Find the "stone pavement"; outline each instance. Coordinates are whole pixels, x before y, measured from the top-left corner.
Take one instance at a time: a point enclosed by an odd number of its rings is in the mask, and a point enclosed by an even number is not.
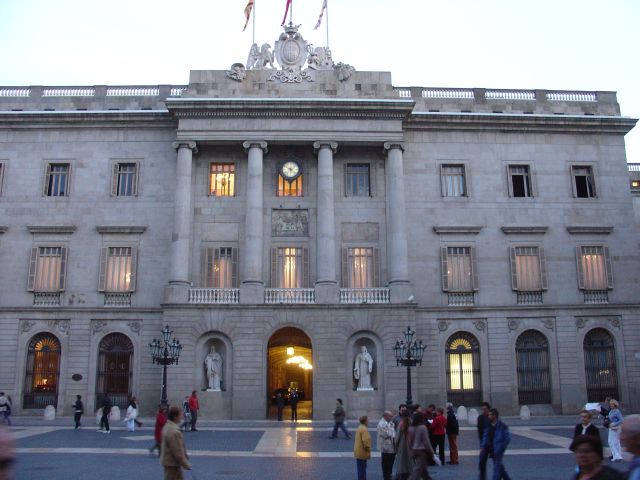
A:
[[[283,478],[332,479],[353,479],[356,475],[352,440],[327,438],[333,425],[329,422],[223,421],[210,422],[199,422],[199,431],[186,433],[184,438],[195,470],[186,474],[186,479],[250,479],[279,480]],[[153,419],[142,419],[145,425],[134,432],[127,432],[120,422],[114,422],[111,435],[97,433],[90,417],[80,431],[73,430],[70,418],[59,418],[51,422],[32,417],[16,417],[12,430],[17,442],[18,461],[16,479],[132,479],[161,478],[162,470],[156,457],[149,454],[148,449],[153,443]],[[513,438],[505,460],[507,469],[513,479],[569,479],[574,465],[573,455],[567,450],[572,434],[575,417],[543,417],[524,422],[515,418],[504,418],[510,426]],[[460,466],[431,467],[430,472],[434,479],[473,479],[477,477],[478,442],[475,427],[463,426],[459,438]],[[381,479],[379,454],[375,453],[369,464],[369,479]],[[349,421],[348,428],[355,429],[356,421]],[[371,428],[375,446],[376,432]],[[626,462],[615,467],[625,469]]]

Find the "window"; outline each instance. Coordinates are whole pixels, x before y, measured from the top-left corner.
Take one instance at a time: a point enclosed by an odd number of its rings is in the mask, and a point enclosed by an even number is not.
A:
[[[456,405],[479,405],[482,400],[480,361],[480,349],[478,341],[474,336],[466,332],[460,332],[451,336],[448,340],[445,347],[447,388],[447,399]]]
[[[48,246],[46,247],[35,247],[31,249],[30,266],[28,280],[28,290],[35,292],[59,292],[65,290],[65,280],[67,257],[67,248],[60,246]]]
[[[378,248],[368,247],[348,247],[342,249],[343,283],[344,288],[374,288],[379,286]]]
[[[467,195],[465,172],[465,165],[441,165],[441,192],[443,197],[462,197]]]
[[[130,246],[103,247],[101,253],[99,280],[99,291],[110,293],[118,293],[131,292],[135,290],[136,276],[136,266],[137,248]]]
[[[601,291],[613,288],[613,283],[611,262],[608,247],[604,246],[576,246],[577,258],[578,278],[579,288],[582,290]]]
[[[540,404],[546,404],[551,403],[551,393],[549,360],[548,343],[546,337],[536,330],[527,330],[520,335],[516,342],[516,359],[518,383],[518,390],[519,402],[521,405]]]
[[[619,398],[615,344],[614,339],[608,331],[602,328],[596,328],[589,331],[586,335],[583,342],[584,358],[587,393],[587,401],[591,402],[595,402],[607,397],[614,398]]]
[[[204,270],[205,278],[204,284],[205,288],[237,288],[238,280],[238,249],[234,247],[215,247],[215,248],[205,248],[205,266]]]
[[[357,164],[346,164],[345,169],[345,195],[348,197],[367,197],[371,195],[370,182],[370,168],[369,164]]]
[[[575,197],[582,198],[591,198],[596,197],[595,180],[592,167],[590,166],[571,166],[574,195]]]
[[[228,197],[235,196],[235,164],[231,163],[210,163],[209,182],[209,196]]]
[[[298,197],[303,196],[303,175],[301,174],[294,179],[290,181],[286,179],[280,174],[278,174],[278,179],[277,196],[287,196]]]
[[[115,163],[113,167],[111,196],[137,196],[137,191],[138,163]]]
[[[530,169],[528,165],[508,165],[508,177],[509,195],[512,197],[531,197],[533,196],[531,180]]]
[[[46,166],[44,186],[44,195],[53,197],[58,196],[69,196],[69,183],[71,166],[67,163],[50,163]]]
[[[547,283],[544,251],[543,247],[531,246],[512,246],[510,249],[511,271],[512,277],[512,288],[514,291],[539,292],[547,289]]]
[[[272,288],[284,288],[288,289],[299,288],[308,288],[309,282],[309,253],[307,248],[295,247],[281,247],[272,249],[271,258],[271,284]]]
[[[441,247],[442,281],[443,291],[450,292],[471,292],[478,289],[477,268],[476,263],[475,247],[461,246],[459,247]]]
[[[61,353],[61,346],[57,337],[48,333],[40,333],[32,338],[28,346],[23,399],[23,409],[42,409],[49,405],[57,406]]]

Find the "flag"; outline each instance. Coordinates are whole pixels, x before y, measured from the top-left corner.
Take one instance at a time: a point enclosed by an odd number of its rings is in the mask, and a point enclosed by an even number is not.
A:
[[[286,3],[286,7],[284,16],[282,21],[281,26],[285,26],[284,25],[286,21],[286,18],[292,3],[292,0],[287,0]]]
[[[246,19],[245,25],[243,29],[243,31],[245,31],[249,21],[252,9],[254,4],[254,0],[249,0],[244,10],[244,12]]]
[[[319,16],[318,20],[314,28],[314,29],[318,29],[320,27],[324,13],[327,8],[327,0],[323,0],[323,3],[320,15]]]

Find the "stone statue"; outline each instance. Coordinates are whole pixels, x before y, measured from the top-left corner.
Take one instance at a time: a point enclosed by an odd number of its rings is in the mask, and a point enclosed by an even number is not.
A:
[[[356,355],[354,365],[354,377],[358,382],[357,390],[373,390],[371,383],[371,375],[373,368],[374,360],[368,352],[366,346],[361,346],[361,351]]]
[[[229,78],[240,82],[246,78],[246,71],[244,65],[240,63],[234,63],[228,71],[226,72],[226,76]]]
[[[338,80],[342,82],[347,80],[355,73],[355,69],[353,66],[340,62],[334,66],[334,70],[336,73]]]
[[[222,356],[215,350],[215,346],[212,345],[209,354],[205,358],[204,363],[207,372],[208,386],[208,390],[219,391],[221,390],[222,361]]]
[[[251,70],[252,69],[262,70],[269,69],[275,69],[274,63],[275,57],[271,50],[271,46],[267,43],[264,43],[259,51],[258,50],[257,44],[254,43],[251,48],[247,63],[247,68]]]
[[[316,70],[332,70],[334,67],[334,62],[333,62],[330,49],[327,47],[316,47],[310,51],[308,60],[309,68]]]

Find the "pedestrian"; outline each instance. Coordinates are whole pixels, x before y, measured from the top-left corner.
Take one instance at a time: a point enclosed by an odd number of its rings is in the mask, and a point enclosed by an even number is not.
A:
[[[586,410],[582,410],[580,413],[580,423],[575,426],[573,439],[580,435],[591,435],[595,436],[600,439],[599,431],[597,427],[591,423],[592,416],[590,412]]]
[[[437,407],[434,412],[430,430],[430,441],[435,455],[436,447],[438,448],[440,462],[441,466],[445,464],[445,452],[444,450],[447,420],[444,414],[444,409],[441,407]]]
[[[509,430],[507,425],[499,419],[499,413],[497,409],[493,408],[489,412],[489,426],[485,429],[481,446],[481,458],[483,453],[493,459],[493,471],[492,480],[511,480],[504,467],[503,460],[504,454],[510,442],[511,438]],[[481,480],[485,479],[481,474]]]
[[[606,420],[608,416],[610,409],[610,405],[611,397],[606,397],[604,401],[600,403],[600,416],[602,416],[604,420]]]
[[[621,428],[621,441],[622,445],[627,451],[633,455],[628,474],[627,480],[640,480],[640,415],[628,415],[623,422]]]
[[[459,423],[454,411],[452,403],[446,403],[447,415],[446,432],[449,444],[450,458],[449,464],[456,465],[459,463],[459,457],[457,443],[457,439],[459,432]]]
[[[14,441],[13,437],[7,428],[3,426],[0,426],[0,479],[4,479],[9,480],[13,478],[13,465],[15,461],[15,456]]]
[[[291,408],[291,421],[297,421],[298,417],[297,415],[298,393],[296,388],[292,388],[290,392],[289,401]]]
[[[367,427],[368,421],[368,416],[361,416],[359,419],[359,425],[355,433],[354,450],[354,457],[356,458],[357,468],[357,480],[366,480],[366,474],[367,460],[371,458],[371,450],[372,440]]]
[[[0,392],[0,417],[3,423],[6,423],[7,425],[11,425],[10,414],[11,416],[11,402],[10,397],[6,396],[4,392]]]
[[[183,414],[183,420],[180,426],[181,430],[188,431],[191,427],[191,413],[189,403],[189,396],[185,396],[182,406]]]
[[[381,454],[381,465],[383,477],[383,480],[391,480],[392,473],[395,456],[395,426],[392,420],[393,414],[389,411],[385,411],[377,426],[377,442],[378,448]]]
[[[479,443],[482,444],[484,433],[490,424],[489,416],[490,406],[489,402],[483,402],[481,405],[481,413],[477,419],[477,431],[479,439]],[[481,448],[479,458],[479,476],[480,480],[486,480],[486,466],[488,459],[488,455],[487,451]]]
[[[406,404],[403,403],[398,406],[398,411],[396,415],[394,416],[392,420],[395,426],[396,430],[400,424],[401,420],[407,413],[407,408]]]
[[[182,415],[181,409],[175,405],[169,408],[167,421],[162,430],[162,439],[160,451],[160,461],[164,469],[164,480],[183,480],[182,468],[189,470],[192,468],[189,462],[184,443],[183,434],[178,426]]]
[[[102,401],[102,411],[100,423],[100,428],[98,431],[106,434],[110,434],[109,417],[111,412],[112,404],[110,399],[107,393],[104,393]]]
[[[334,425],[332,433],[329,438],[333,439],[337,438],[338,433],[338,429],[342,430],[348,440],[351,436],[344,425],[345,421],[346,413],[343,407],[343,402],[341,398],[336,398],[336,406],[333,412],[334,421]]]
[[[197,393],[194,389],[189,399],[189,407],[191,418],[191,431],[197,431],[196,426],[199,408],[199,401],[197,397]]]
[[[395,447],[395,458],[393,466],[393,476],[395,480],[407,480],[413,467],[413,461],[409,445],[408,431],[410,424],[410,417],[405,405],[404,413],[398,421],[398,424],[396,428]]]
[[[415,412],[413,419],[412,424],[408,431],[409,447],[412,453],[413,459],[413,466],[408,480],[419,480],[426,472],[426,478],[431,478],[428,472],[427,467],[428,460],[434,456],[433,450],[429,438],[428,432],[423,415],[419,412]]]
[[[137,405],[132,397],[127,408],[126,415],[123,421],[127,424],[127,431],[131,432],[135,432],[135,420],[138,414]]]
[[[76,400],[73,406],[74,411],[74,415],[75,429],[77,430],[81,425],[81,416],[82,416],[84,412],[84,408],[81,395],[76,395]]]
[[[277,414],[277,420],[282,422],[283,418],[283,410],[285,405],[285,401],[281,392],[277,392],[275,402],[276,402]]]
[[[161,453],[162,430],[167,421],[167,407],[161,404],[160,403],[156,418],[154,432],[154,438],[155,442],[153,446],[149,449],[150,454],[153,454],[153,452],[157,447],[158,451],[158,457]]]
[[[136,396],[132,396],[131,401],[132,401],[134,406],[139,413],[139,407],[137,404],[137,398]],[[135,426],[140,427],[142,427],[143,423],[139,420],[138,419],[137,415],[134,419]]]
[[[616,470],[602,464],[603,458],[603,447],[600,439],[592,435],[579,435],[573,441],[569,449],[574,452],[576,462],[578,466],[578,470],[573,477],[574,480],[621,480],[625,477]]]
[[[608,416],[609,423],[608,426],[609,430],[608,439],[608,443],[612,456],[611,462],[621,462],[623,461],[620,442],[620,426],[623,421],[623,417],[619,409],[619,404],[617,400],[611,398],[610,403],[610,410]]]

